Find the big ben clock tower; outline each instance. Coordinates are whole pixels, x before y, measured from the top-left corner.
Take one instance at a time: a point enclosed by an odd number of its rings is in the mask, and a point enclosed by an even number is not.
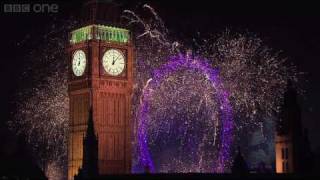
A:
[[[82,27],[74,30],[70,33],[70,42],[67,49],[69,65],[69,73],[68,90],[70,101],[70,106],[68,154],[68,179],[71,180],[77,174],[83,163],[83,141],[87,127],[90,108],[92,108],[92,117],[94,126],[94,130],[98,139],[98,169],[100,175],[119,173],[130,173],[131,167],[131,100],[133,84],[133,71],[134,51],[129,30],[115,26],[115,16],[110,12],[115,12],[111,3],[102,2],[98,0],[90,0],[85,3],[86,13],[86,20]],[[99,18],[106,16],[110,19],[101,19],[111,23],[104,24],[99,23]]]

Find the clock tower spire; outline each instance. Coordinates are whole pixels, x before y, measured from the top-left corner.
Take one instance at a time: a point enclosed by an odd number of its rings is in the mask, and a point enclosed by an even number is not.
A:
[[[130,173],[131,167],[131,99],[133,90],[134,48],[129,30],[115,25],[119,24],[118,18],[118,7],[109,0],[87,0],[84,4],[86,17],[82,27],[76,29],[71,32],[67,52],[69,61],[68,86],[68,92],[70,101],[68,152],[68,179],[71,180],[78,174],[78,170],[82,168],[83,164],[83,151],[84,139],[88,125],[88,119],[90,108],[92,106],[92,119],[95,132],[98,138],[98,149],[97,160],[99,175],[121,173]]]
[[[87,24],[105,24],[105,23],[111,26],[118,26],[120,21],[120,10],[119,6],[115,1],[111,0],[86,0],[83,6],[82,14],[81,18],[84,22],[82,23]]]

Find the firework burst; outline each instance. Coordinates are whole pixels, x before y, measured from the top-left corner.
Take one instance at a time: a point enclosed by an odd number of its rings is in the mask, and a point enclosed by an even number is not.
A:
[[[216,91],[208,82],[207,77],[200,72],[188,69],[182,69],[168,76],[157,89],[153,89],[152,98],[150,99],[151,109],[149,113],[150,125],[148,134],[151,152],[155,154],[162,154],[157,157],[153,156],[154,160],[158,162],[158,170],[162,172],[174,171],[179,172],[202,172],[208,165],[203,162],[206,157],[214,158],[214,154],[202,153],[218,147],[219,142],[215,136],[205,136],[209,134],[219,134],[219,121],[209,121],[209,119],[219,119],[219,105],[215,99]],[[10,127],[16,132],[24,135],[32,147],[41,167],[46,171],[48,176],[62,172],[66,172],[68,119],[67,68],[67,60],[65,54],[65,46],[68,42],[66,35],[78,23],[72,20],[52,27],[39,44],[39,49],[32,50],[29,56],[30,63],[23,74],[23,80],[31,83],[25,88],[19,89],[15,119],[9,122]],[[265,45],[261,39],[248,34],[238,34],[227,31],[214,38],[208,38],[194,37],[198,51],[194,52],[197,56],[205,58],[213,69],[217,69],[224,89],[229,92],[230,102],[238,131],[247,127],[251,128],[261,124],[261,117],[273,116],[278,112],[288,79],[297,83],[299,75],[294,66],[288,66],[286,60]],[[142,7],[150,13],[151,17],[143,18],[132,11],[126,10],[123,17],[128,21],[128,25],[134,25],[136,37],[135,44],[137,53],[134,91],[133,100],[134,135],[137,136],[139,117],[139,105],[144,101],[142,97],[143,91],[153,76],[153,71],[159,68],[178,52],[184,52],[183,44],[170,40],[170,35],[163,22],[152,7],[146,5]],[[175,130],[169,127],[172,123],[181,124],[186,124],[185,129],[181,129],[181,136],[175,137],[180,144],[176,147],[172,146],[171,150],[181,154],[173,162],[161,162],[161,158],[168,157],[169,151],[156,152],[161,144],[169,146],[170,142],[165,140],[176,135]],[[200,138],[198,146],[191,147],[190,155],[197,154],[195,159],[190,157],[188,162],[182,161],[183,153],[193,137]],[[202,133],[197,133],[187,131],[197,126]],[[140,162],[135,159],[132,166]],[[137,139],[132,143],[137,147]],[[134,157],[138,153],[135,148]],[[169,124],[163,124],[171,120]]]
[[[230,99],[239,121],[238,128],[249,127],[257,127],[265,117],[272,117],[279,113],[280,108],[284,91],[286,90],[288,81],[290,81],[297,85],[298,79],[302,73],[297,72],[296,67],[288,64],[287,58],[283,58],[280,52],[276,52],[266,46],[260,38],[248,34],[240,34],[232,33],[227,30],[221,34],[216,38],[212,38],[206,39],[199,43],[197,45],[202,56],[206,57],[212,61],[213,67],[218,68],[226,89],[230,92]]]
[[[65,179],[67,159],[67,142],[69,102],[67,91],[67,60],[65,54],[65,48],[68,32],[77,24],[76,21],[69,20],[64,22],[56,22],[48,27],[46,33],[41,37],[37,37],[34,43],[39,48],[30,49],[24,58],[27,65],[24,69],[20,80],[23,86],[18,90],[15,102],[16,110],[13,114],[15,118],[8,122],[9,127],[18,134],[24,135],[25,139],[29,144],[40,168],[43,170],[49,179]],[[27,39],[18,43],[21,49],[26,47]]]
[[[261,39],[248,33],[232,33],[228,30],[211,38],[194,37],[194,45],[198,51],[193,52],[198,56],[206,58],[214,69],[218,70],[224,87],[230,94],[230,100],[234,113],[235,126],[236,130],[235,135],[245,131],[251,131],[257,128],[263,129],[262,124],[265,119],[272,119],[279,111],[283,95],[289,81],[297,83],[300,74],[295,67],[288,65],[286,58],[281,57],[280,52],[276,52],[265,45]],[[200,172],[202,159],[200,154],[205,153],[205,149],[177,153],[184,156],[190,152],[191,157],[187,158],[193,162],[184,162],[183,158],[178,155],[170,158],[170,152],[161,151],[165,155],[156,154],[160,147],[170,147],[170,139],[176,139],[173,143],[178,144],[173,149],[183,148],[188,138],[197,139],[197,137],[205,137],[209,134],[215,134],[218,130],[210,128],[219,126],[212,124],[203,125],[201,130],[194,136],[190,133],[175,134],[179,128],[175,128],[174,133],[171,127],[176,127],[172,123],[187,124],[195,130],[198,120],[204,123],[211,117],[217,118],[217,114],[210,114],[210,109],[214,112],[219,112],[214,96],[215,91],[206,82],[206,77],[200,72],[191,72],[187,70],[176,72],[167,78],[152,94],[151,110],[147,116],[152,121],[148,131],[149,147],[153,147],[154,157],[159,161],[158,171],[165,172],[171,171],[180,172]],[[150,10],[153,20],[143,18],[131,11],[125,11],[128,15],[124,17],[129,20],[129,24],[140,25],[140,32],[136,32],[137,36],[136,45],[138,50],[136,80],[136,96],[141,98],[142,88],[147,86],[146,82],[150,82],[153,70],[166,63],[170,56],[176,52],[186,51],[180,43],[171,41],[161,19],[154,10],[145,5],[143,9]],[[207,138],[203,145],[214,144],[216,138]],[[137,98],[132,105],[136,106],[140,103]],[[136,122],[141,121],[136,113]],[[167,163],[162,161],[166,158],[170,159]],[[140,112],[135,107],[133,113]],[[187,164],[199,164],[192,167]],[[200,113],[199,109],[206,111]],[[209,133],[204,135],[201,131]],[[161,142],[154,143],[159,140],[160,136]],[[171,163],[172,158],[176,163]],[[165,43],[160,39],[166,39]],[[149,41],[142,38],[149,38]],[[218,123],[220,121],[210,121]],[[204,147],[195,145],[194,147]]]

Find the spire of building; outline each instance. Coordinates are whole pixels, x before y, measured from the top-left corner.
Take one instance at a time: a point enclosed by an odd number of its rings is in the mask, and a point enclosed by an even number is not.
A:
[[[103,24],[111,26],[115,26],[119,25],[120,19],[120,14],[119,6],[115,1],[111,0],[86,0],[83,5],[82,15],[81,19],[85,22],[82,23],[89,24]]]
[[[92,108],[90,108],[88,122],[87,128],[85,136],[83,140],[83,162],[82,167],[79,171],[78,175],[74,178],[77,179],[85,179],[90,178],[97,177],[99,173],[98,172],[98,139],[95,133],[93,115]]]
[[[87,140],[92,139],[96,139],[95,131],[94,128],[93,113],[92,108],[90,108],[88,120],[88,125],[86,133],[86,138]]]
[[[231,170],[233,174],[245,174],[249,173],[249,171],[248,166],[241,153],[240,147],[238,145],[238,152],[235,158],[234,159]]]
[[[292,82],[288,81],[287,90],[284,94],[284,99],[280,114],[279,120],[277,124],[277,130],[275,138],[276,160],[276,173],[303,173],[308,165],[304,164],[307,162],[306,157],[307,152],[306,151],[308,140],[305,140],[305,137],[303,137],[301,117],[301,110],[300,106],[298,102],[297,93]]]
[[[302,136],[301,119],[301,112],[299,104],[297,98],[297,92],[290,81],[288,81],[287,85],[287,89],[285,93],[284,94],[284,99],[280,115],[280,120],[277,125],[277,133],[280,134],[291,134],[295,136]]]
[[[304,148],[302,148],[301,159],[301,173],[309,173],[313,172],[314,167],[315,163],[314,158],[315,158],[314,153],[313,153],[311,148],[309,139],[308,134],[309,136],[308,130],[309,129],[305,128],[303,134],[303,141],[301,146]]]

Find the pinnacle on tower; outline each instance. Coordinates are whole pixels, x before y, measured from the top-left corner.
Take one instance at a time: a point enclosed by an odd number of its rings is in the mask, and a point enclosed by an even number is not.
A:
[[[120,18],[120,14],[119,5],[117,4],[112,0],[86,0],[83,5],[82,18],[80,19],[83,19],[85,24],[106,24],[110,26],[115,26],[119,25]]]
[[[82,167],[79,171],[78,175],[74,178],[77,179],[83,179],[97,177],[99,173],[98,172],[98,140],[95,134],[94,127],[93,115],[92,108],[90,108],[88,120],[88,124],[85,136],[83,140],[83,162]]]
[[[245,162],[244,158],[241,153],[240,147],[238,145],[238,152],[233,162],[232,169],[231,168],[232,172],[232,173],[237,174],[245,174],[249,173],[249,171],[246,161]]]

